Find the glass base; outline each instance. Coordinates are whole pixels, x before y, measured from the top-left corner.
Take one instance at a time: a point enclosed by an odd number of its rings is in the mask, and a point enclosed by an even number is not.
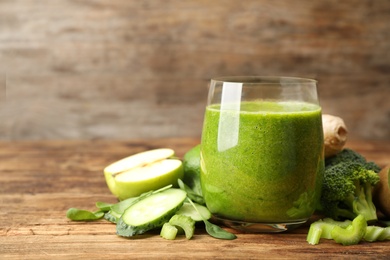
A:
[[[247,222],[232,220],[223,219],[218,217],[213,216],[213,220],[226,226],[246,233],[278,233],[292,230],[298,227],[307,222],[308,219],[299,220],[291,222],[279,223],[267,223],[251,222]]]

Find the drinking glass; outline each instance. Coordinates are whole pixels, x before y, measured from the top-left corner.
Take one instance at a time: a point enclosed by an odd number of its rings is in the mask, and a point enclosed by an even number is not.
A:
[[[310,79],[287,77],[255,77],[225,77],[212,79],[210,86],[203,126],[201,144],[201,183],[204,199],[215,220],[233,228],[248,232],[279,232],[293,229],[304,223],[311,217],[319,200],[324,168],[322,116],[317,93],[317,81]]]

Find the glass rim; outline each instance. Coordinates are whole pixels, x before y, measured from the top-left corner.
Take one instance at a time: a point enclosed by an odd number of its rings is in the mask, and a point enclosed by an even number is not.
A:
[[[282,76],[244,76],[240,75],[242,76],[225,76],[215,77],[211,78],[211,81],[220,82],[240,83],[249,84],[278,84],[282,83],[280,81],[284,79],[285,80],[291,81],[291,83],[317,83],[318,81],[314,79],[306,78],[302,77]]]

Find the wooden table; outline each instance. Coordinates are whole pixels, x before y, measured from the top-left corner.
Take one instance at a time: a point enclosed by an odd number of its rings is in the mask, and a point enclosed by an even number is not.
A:
[[[64,216],[68,208],[73,207],[95,210],[95,201],[116,202],[106,186],[102,171],[105,166],[116,160],[134,153],[153,148],[168,147],[175,149],[178,156],[182,157],[186,151],[199,142],[197,139],[171,139],[116,141],[45,141],[23,142],[0,142],[0,259],[54,259],[61,258],[92,259],[96,258],[113,259],[146,258],[217,258],[221,259],[296,258],[311,258],[348,257],[385,258],[390,256],[390,241],[370,243],[364,242],[354,246],[342,246],[328,240],[322,240],[318,246],[309,245],[305,240],[308,229],[308,224],[290,233],[272,234],[244,234],[234,231],[238,238],[232,241],[214,239],[207,235],[202,228],[198,228],[196,234],[191,240],[179,239],[172,241],[164,240],[156,232],[134,238],[126,239],[115,235],[115,225],[103,220],[92,222],[71,222]],[[382,166],[390,163],[390,142],[379,142],[349,141],[348,146],[357,150],[367,157]]]

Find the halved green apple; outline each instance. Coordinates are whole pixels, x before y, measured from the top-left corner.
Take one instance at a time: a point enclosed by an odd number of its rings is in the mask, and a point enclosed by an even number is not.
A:
[[[177,187],[177,179],[183,177],[183,168],[181,160],[172,158],[175,152],[171,149],[165,148],[160,148],[139,153],[129,156],[111,164],[104,169],[104,174],[108,187],[113,194],[120,200],[138,196],[143,193],[147,192],[151,190],[155,190],[171,184]]]

